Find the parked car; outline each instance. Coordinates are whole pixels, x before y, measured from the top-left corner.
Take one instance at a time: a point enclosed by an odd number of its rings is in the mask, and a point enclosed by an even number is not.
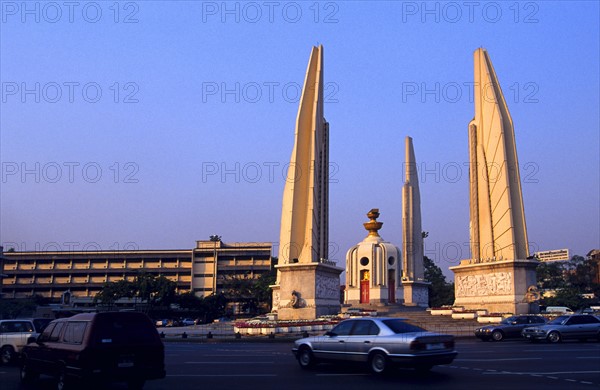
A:
[[[181,325],[183,326],[187,326],[196,325],[196,321],[194,319],[188,318],[184,318],[186,319],[181,320]]]
[[[36,318],[32,319],[0,320],[0,361],[4,364],[8,364],[14,361],[28,341],[36,338],[47,324],[52,320],[49,319]]]
[[[570,308],[562,306],[549,306],[545,308],[545,313],[552,314],[573,314],[574,312]]]
[[[156,320],[155,323],[156,327],[162,327],[166,326],[169,320],[165,319],[161,319],[163,320]]]
[[[26,382],[34,381],[41,374],[57,377],[57,389],[72,388],[84,388],[86,383],[123,381],[128,383],[129,388],[142,388],[146,380],[165,378],[164,355],[164,347],[152,321],[144,313],[130,312],[81,313],[72,317],[52,321],[37,339],[23,347],[21,363],[21,381]],[[78,387],[78,381],[84,384]]]
[[[435,365],[451,363],[458,353],[454,349],[454,336],[429,332],[400,318],[384,318],[363,318],[349,319],[341,322],[325,335],[303,338],[296,341],[292,350],[298,361],[301,368],[307,369],[321,361],[345,362],[350,361],[366,363],[373,374],[381,374],[396,365],[415,368],[419,370],[427,371]]]
[[[584,340],[590,338],[594,338],[600,340],[600,319],[594,315],[582,314],[577,314],[573,315],[565,315],[557,317],[549,322],[545,325],[526,328],[522,330],[522,336],[531,341],[542,340],[546,340],[553,343],[559,342],[564,339],[577,339]]]
[[[500,341],[506,338],[521,338],[521,331],[525,328],[545,324],[547,320],[543,317],[538,315],[518,315],[516,316],[512,316],[504,319],[499,323],[480,327],[475,330],[475,336],[484,341],[492,340],[495,341]]]

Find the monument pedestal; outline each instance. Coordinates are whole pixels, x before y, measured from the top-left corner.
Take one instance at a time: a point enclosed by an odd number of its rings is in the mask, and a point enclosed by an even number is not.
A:
[[[427,307],[429,306],[428,297],[428,290],[430,283],[426,282],[418,281],[402,281],[404,300],[404,306],[412,306]]]
[[[339,276],[344,269],[325,263],[294,263],[275,266],[279,273],[279,285],[271,286],[273,290],[273,311],[277,311],[279,320],[293,320],[304,319],[311,320],[323,315],[334,315],[339,313],[341,309],[340,298],[340,281]]]
[[[468,310],[481,309],[486,309],[490,312],[499,313],[528,314],[536,311],[537,305],[530,304],[526,297],[529,286],[536,286],[536,268],[540,261],[535,260],[514,260],[492,261],[475,263],[471,260],[462,260],[459,266],[449,267],[455,273],[455,306],[461,306]]]

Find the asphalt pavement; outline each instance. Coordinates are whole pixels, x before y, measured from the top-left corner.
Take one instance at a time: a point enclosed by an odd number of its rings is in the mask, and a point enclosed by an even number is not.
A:
[[[431,372],[423,374],[407,369],[396,369],[391,374],[380,377],[373,376],[361,365],[339,365],[323,364],[310,371],[301,370],[292,354],[290,342],[270,342],[266,339],[247,342],[242,340],[200,343],[196,342],[165,342],[167,375],[165,379],[147,382],[145,389],[151,390],[224,389],[240,388],[261,389],[372,389],[416,389],[427,388],[461,390],[469,388],[477,389],[530,390],[554,388],[559,389],[583,389],[590,390],[600,388],[600,342],[563,342],[558,344],[530,343],[521,340],[498,342],[483,342],[472,339],[458,339],[456,347],[459,353],[453,364],[434,367]],[[0,370],[0,382],[2,390],[25,389],[19,383],[17,366],[2,366]],[[52,389],[54,385],[52,378],[44,378],[30,389]],[[126,389],[124,384],[115,384],[110,389]]]

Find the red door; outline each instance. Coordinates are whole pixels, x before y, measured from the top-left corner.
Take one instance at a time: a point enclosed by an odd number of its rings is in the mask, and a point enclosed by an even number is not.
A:
[[[369,303],[369,287],[370,281],[368,280],[361,280],[360,285],[360,303]]]
[[[389,270],[388,285],[388,303],[395,303],[395,287],[396,283],[395,282],[395,270]]]

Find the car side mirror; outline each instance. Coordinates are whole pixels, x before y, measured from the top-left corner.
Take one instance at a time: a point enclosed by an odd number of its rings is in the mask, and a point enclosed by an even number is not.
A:
[[[35,337],[29,337],[27,340],[27,344],[37,343],[37,340],[39,340]]]
[[[335,337],[337,334],[333,332],[328,331],[328,332],[325,333],[325,335],[331,337]]]
[[[511,325],[516,325],[517,323],[517,321],[511,321]]]

